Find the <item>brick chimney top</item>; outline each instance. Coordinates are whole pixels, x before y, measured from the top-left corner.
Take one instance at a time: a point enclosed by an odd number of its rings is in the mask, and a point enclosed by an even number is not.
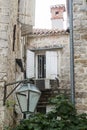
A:
[[[65,10],[65,5],[61,4],[62,5],[55,5],[51,6],[50,10],[51,12],[51,19],[63,19],[63,13]]]

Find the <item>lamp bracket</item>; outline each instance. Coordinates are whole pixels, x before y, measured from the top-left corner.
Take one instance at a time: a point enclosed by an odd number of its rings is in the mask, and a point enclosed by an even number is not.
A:
[[[25,80],[15,81],[17,82],[7,83],[7,85],[5,81],[4,88],[4,92],[3,105],[5,105],[6,101],[8,98],[15,90],[21,83],[30,83],[31,81],[31,79],[23,79]],[[8,95],[7,94],[7,87],[11,85],[15,85],[13,84],[17,84]]]

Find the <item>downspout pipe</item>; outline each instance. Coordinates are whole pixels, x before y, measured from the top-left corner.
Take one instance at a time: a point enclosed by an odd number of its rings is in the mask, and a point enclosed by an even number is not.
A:
[[[70,85],[71,89],[71,97],[72,105],[73,103],[75,107],[75,86],[74,73],[74,47],[73,34],[73,0],[69,0],[69,20],[70,34],[70,81],[71,87]]]

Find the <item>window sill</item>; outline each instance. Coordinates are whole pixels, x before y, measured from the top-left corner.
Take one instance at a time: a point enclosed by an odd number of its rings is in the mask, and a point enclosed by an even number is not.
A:
[[[80,9],[82,11],[87,11],[87,5],[82,5]]]

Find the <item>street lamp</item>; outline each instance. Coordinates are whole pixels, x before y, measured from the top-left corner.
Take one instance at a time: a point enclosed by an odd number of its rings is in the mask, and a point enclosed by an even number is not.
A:
[[[33,84],[28,83],[24,83],[24,85],[23,83],[17,91],[16,90],[16,95],[18,102],[19,105],[22,113],[33,113],[34,112],[36,107],[41,94],[41,93],[37,87]]]
[[[37,87],[36,87],[34,83],[33,85],[29,79],[26,79],[19,81],[6,84],[5,82],[4,88],[4,92],[3,105],[7,104],[6,103],[6,101],[11,94],[16,90],[16,95],[19,105],[20,108],[22,113],[27,114],[33,113],[34,112],[40,97],[41,93]],[[11,85],[12,85],[14,84],[18,84],[15,86],[15,89],[14,87],[10,93],[7,93],[7,87]]]

